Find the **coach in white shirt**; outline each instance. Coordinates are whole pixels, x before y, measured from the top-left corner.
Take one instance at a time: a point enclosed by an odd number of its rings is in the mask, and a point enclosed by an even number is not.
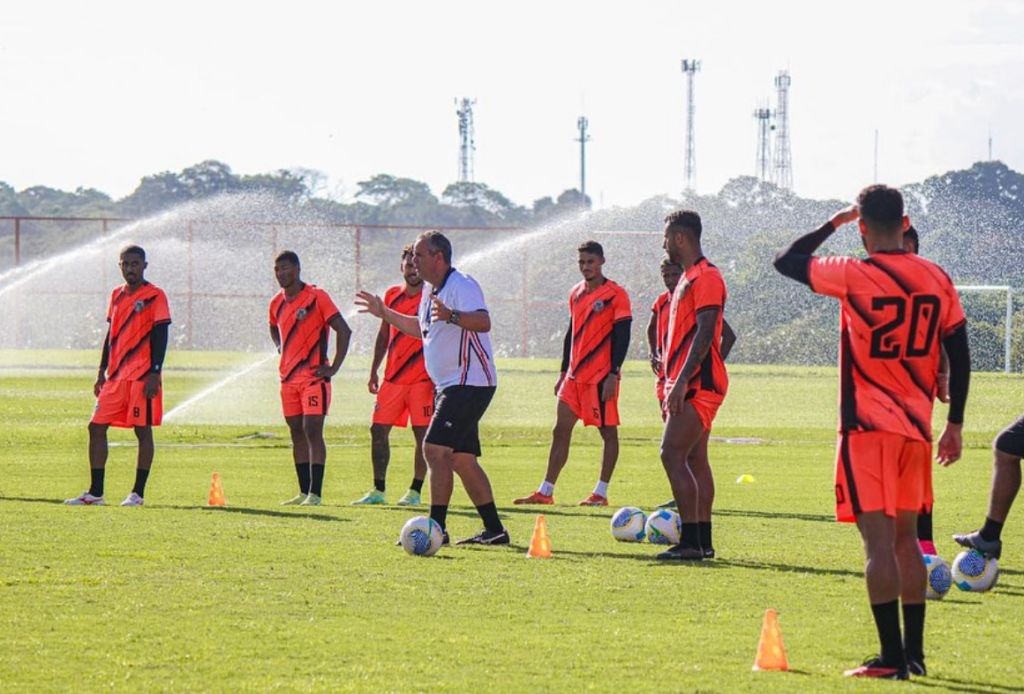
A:
[[[509,545],[509,536],[498,515],[488,477],[476,458],[481,455],[478,425],[496,390],[497,379],[489,337],[491,322],[482,291],[476,280],[451,266],[452,250],[450,241],[437,230],[419,235],[414,246],[413,264],[426,284],[417,317],[403,315],[388,308],[380,297],[367,292],[358,292],[356,303],[361,311],[382,319],[408,335],[422,339],[426,368],[436,389],[435,408],[424,442],[424,454],[430,470],[431,517],[445,529],[444,538],[447,545],[446,517],[454,482],[453,472],[459,476],[486,526],[482,532],[457,544]]]

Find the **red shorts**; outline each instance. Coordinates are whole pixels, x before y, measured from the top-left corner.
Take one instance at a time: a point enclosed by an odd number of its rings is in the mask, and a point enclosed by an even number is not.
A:
[[[396,384],[385,380],[380,386],[375,401],[372,422],[377,424],[406,427],[410,420],[413,427],[428,426],[434,410],[434,387],[431,381],[427,380],[411,384]]]
[[[617,383],[614,398],[603,403],[600,398],[601,383],[582,383],[566,378],[563,382],[558,394],[558,399],[566,403],[574,414],[587,426],[603,427],[608,426],[619,426],[620,422],[617,404],[619,391]]]
[[[151,426],[160,426],[162,419],[162,385],[153,399],[144,397],[145,381],[116,380],[105,382],[97,399],[91,422],[123,428]]]
[[[711,431],[714,420],[720,407],[724,400],[725,396],[721,394],[709,392],[698,389],[692,389],[686,393],[684,401],[690,403],[694,408],[702,424],[702,429],[707,432]],[[667,420],[667,397],[672,385],[666,384],[664,388],[665,398],[661,400],[663,421]]]
[[[280,390],[284,417],[289,417],[302,415],[317,416],[326,416],[329,412],[331,397],[331,383],[322,379],[282,383]]]
[[[854,522],[859,513],[882,511],[888,516],[895,517],[898,511],[920,512],[924,508],[931,508],[933,500],[931,459],[932,447],[931,443],[888,432],[855,432],[839,436],[835,474],[836,516],[839,522]]]

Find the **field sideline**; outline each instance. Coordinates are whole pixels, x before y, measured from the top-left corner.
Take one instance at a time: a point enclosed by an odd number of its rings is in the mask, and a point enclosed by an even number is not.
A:
[[[733,366],[731,390],[713,434],[762,443],[712,443],[711,457],[718,483],[716,541],[720,559],[690,566],[656,564],[653,546],[616,544],[607,530],[613,509],[628,504],[650,510],[669,495],[657,453],[660,425],[647,364],[629,363],[622,388],[622,451],[608,510],[576,507],[596,480],[600,440],[593,430],[580,431],[547,517],[555,559],[530,561],[523,556],[538,510],[511,506],[510,499],[535,489],[543,473],[553,412],[554,360],[500,360],[499,393],[485,420],[485,463],[515,548],[447,548],[433,560],[409,557],[392,543],[411,511],[397,507],[357,508],[347,505],[370,488],[366,359],[351,358],[337,381],[326,435],[330,445],[324,507],[306,511],[277,506],[294,493],[294,477],[270,362],[177,415],[157,431],[157,455],[143,510],[116,507],[132,486],[134,450],[130,433],[113,433],[105,508],[68,508],[58,503],[88,486],[86,442],[97,353],[0,351],[0,692],[82,691],[169,692],[539,692],[594,691],[737,692],[893,692],[893,688],[1006,694],[1023,686],[1019,625],[1024,623],[1024,519],[1015,512],[1006,528],[1001,580],[988,596],[955,592],[928,608],[928,677],[906,684],[844,680],[840,672],[878,650],[862,577],[862,553],[856,531],[831,520],[837,377],[833,369]],[[975,375],[967,415],[965,459],[936,475],[936,538],[948,561],[957,553],[949,534],[978,526],[986,507],[993,435],[1023,409],[1021,376]],[[169,410],[258,355],[170,352],[167,363],[165,409]],[[751,673],[761,621],[766,607],[778,609],[792,673]],[[388,498],[398,499],[411,477],[411,435],[394,431]],[[474,533],[480,522],[458,484],[449,523],[453,539]],[[230,507],[204,509],[211,474],[220,471]],[[734,484],[742,473],[755,476],[756,484]]]

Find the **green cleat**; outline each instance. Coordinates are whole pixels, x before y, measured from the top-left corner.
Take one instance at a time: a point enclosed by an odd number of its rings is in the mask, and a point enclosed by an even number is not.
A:
[[[405,494],[396,504],[400,506],[419,506],[422,502],[420,493],[410,488]]]
[[[351,502],[351,505],[385,505],[387,502],[383,494],[379,490],[375,489],[356,501]]]
[[[307,494],[301,493],[279,505],[284,506],[297,506],[301,505],[307,498]]]
[[[320,496],[311,493],[298,506],[322,506],[322,500]]]

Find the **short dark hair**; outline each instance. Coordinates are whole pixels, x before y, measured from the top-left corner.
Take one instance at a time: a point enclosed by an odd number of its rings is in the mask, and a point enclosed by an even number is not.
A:
[[[901,229],[902,222],[904,215],[904,204],[903,197],[899,190],[880,184],[875,184],[864,188],[856,198],[860,216],[867,226],[885,233],[893,233]]]
[[[402,249],[401,258],[404,262],[405,259],[414,255],[413,245],[407,245]]]
[[[675,228],[684,229],[692,231],[697,239],[700,239],[702,231],[702,224],[700,215],[696,212],[692,210],[683,209],[670,212],[664,219],[665,225],[670,228]]]
[[[434,253],[440,252],[448,265],[451,265],[452,259],[452,246],[450,241],[438,230],[432,230],[427,232],[420,234],[419,239],[427,240],[430,251]]]
[[[604,259],[604,253],[602,245],[598,242],[594,240],[589,240],[580,244],[577,249],[577,252],[582,253],[590,253],[598,256]]]
[[[289,250],[286,250],[279,253],[275,258],[275,265],[279,262],[288,262],[300,267],[301,267],[298,255],[294,252]]]
[[[661,260],[659,268],[661,272],[670,267],[674,267],[681,271],[684,271],[681,263],[672,260],[670,256],[666,255]]]
[[[129,254],[139,255],[144,262],[146,259],[146,254],[145,250],[141,247],[137,245],[129,245],[122,248],[119,253],[119,257]]]
[[[908,239],[914,244],[915,253],[920,253],[920,244],[918,232],[912,224],[904,233],[904,244]]]

